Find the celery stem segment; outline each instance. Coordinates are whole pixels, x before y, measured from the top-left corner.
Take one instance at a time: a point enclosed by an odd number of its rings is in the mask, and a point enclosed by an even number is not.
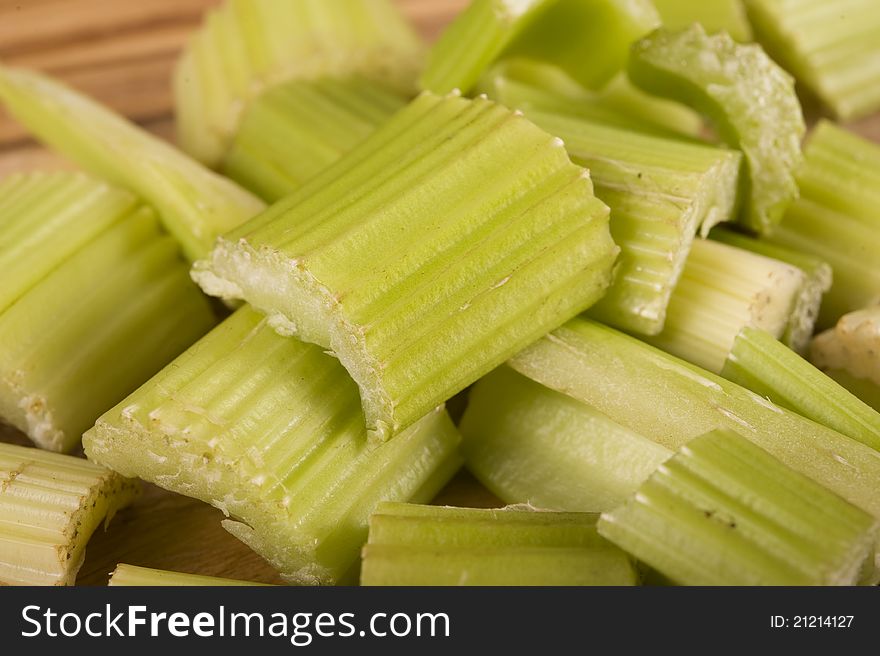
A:
[[[817,336],[811,345],[811,360],[820,368],[846,371],[855,378],[868,380],[875,385],[880,385],[880,305],[850,313],[841,318],[835,327]]]

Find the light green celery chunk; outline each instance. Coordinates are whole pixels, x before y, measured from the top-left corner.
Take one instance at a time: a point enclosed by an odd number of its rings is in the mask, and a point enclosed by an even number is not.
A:
[[[773,585],[851,585],[872,580],[874,547],[880,528],[878,520],[792,469],[733,431],[716,431],[693,439],[668,461],[622,506],[601,516],[598,527],[601,534],[678,585]]]
[[[41,74],[19,69],[0,67],[0,100],[16,118],[38,138],[86,169],[137,194],[157,210],[165,228],[180,244],[186,256],[192,260],[205,255],[218,235],[235,227],[263,209],[265,203],[232,182],[212,172],[168,144],[94,101]]]
[[[391,0],[226,0],[208,13],[203,25],[192,37],[177,64],[174,74],[174,93],[179,141],[186,152],[210,166],[220,164],[250,103],[271,87],[292,80],[310,80],[359,74],[388,83],[405,92],[412,92],[424,59],[424,45]]]
[[[718,429],[735,430],[795,470],[815,480],[876,517],[880,517],[880,498],[876,493],[876,484],[880,477],[880,452],[830,429],[777,406],[758,394],[602,325],[577,318],[514,357],[510,364],[514,369],[546,386],[589,404],[623,426],[671,449],[677,449],[701,434]]]
[[[92,534],[102,523],[106,526],[118,510],[129,504],[139,492],[139,486],[104,468],[80,458],[45,452],[38,449],[0,443],[0,585],[49,586],[73,585],[84,560],[86,546]]]
[[[633,562],[625,553],[602,538],[596,530],[597,515],[588,513],[566,513],[537,511],[527,507],[509,507],[501,509],[476,509],[382,503],[370,518],[369,540],[363,551],[361,584],[369,586],[451,586],[636,585],[638,578]]]
[[[880,108],[880,17],[874,0],[744,0],[757,37],[773,57],[788,70],[815,96],[841,120],[852,120],[869,114]]]
[[[609,510],[623,502],[672,452],[624,427],[590,406],[536,383],[504,365],[479,381],[470,391],[468,406],[459,428],[464,438],[462,450],[467,468],[494,494],[507,503],[527,503],[535,507],[568,511],[598,512]]]
[[[786,209],[799,196],[795,176],[802,163],[801,141],[805,133],[805,124],[792,78],[769,58],[759,45],[739,45],[725,33],[709,36],[699,24],[683,30],[661,29],[634,44],[627,71],[632,81],[646,91],[683,102],[708,115],[724,142],[742,151],[748,175],[741,177],[746,198],[740,220],[748,228],[759,233],[769,233],[781,220]]]
[[[608,208],[595,198],[588,172],[571,163],[561,142],[512,111],[491,101],[425,93],[344,157],[262,215],[220,239],[210,259],[197,263],[194,276],[209,294],[243,299],[267,314],[278,331],[332,350],[360,387],[367,426],[373,439],[388,439],[553,328],[592,305],[607,289],[617,251],[608,230]]]
[[[223,173],[268,201],[275,201],[293,192],[307,180],[334,162],[364,139],[406,104],[401,95],[383,84],[361,77],[290,81],[266,91],[253,102],[244,113],[240,127],[222,164]]]
[[[847,314],[840,319],[834,328],[820,334],[812,341],[810,356],[814,364],[821,369],[845,370],[855,378],[870,380],[874,385],[880,385],[880,305]]]
[[[780,339],[791,323],[808,280],[807,275],[794,265],[711,240],[697,240],[693,245],[680,280],[671,297],[663,333],[645,340],[661,349],[714,373],[720,373],[741,329],[747,326],[762,329]],[[818,313],[818,302],[812,310],[813,317]]]
[[[670,298],[684,267],[688,252],[698,231],[706,234],[717,223],[730,220],[735,216],[741,156],[738,152],[631,132],[560,114],[531,110],[526,116],[545,130],[561,138],[574,162],[590,170],[596,195],[611,208],[610,234],[622,250],[609,292],[590,311],[591,315],[622,329],[654,336],[663,329]]]
[[[735,40],[741,42],[749,42],[753,39],[752,29],[742,0],[653,0],[665,27],[676,29],[689,27],[693,23],[700,23],[709,34],[725,31]]]
[[[473,0],[469,7],[449,26],[429,53],[427,67],[421,78],[421,88],[443,94],[458,89],[464,93],[471,91],[486,70],[499,59],[509,57],[523,57],[557,65],[584,87],[600,88],[625,66],[630,44],[660,24],[659,17],[650,0]]]
[[[108,584],[109,586],[140,587],[172,586],[177,587],[231,587],[254,586],[266,586],[264,584],[214,577],[167,571],[124,564],[118,564],[116,568],[111,575]]]
[[[330,584],[349,580],[357,563],[359,550],[366,539],[368,517],[380,500],[429,502],[460,466],[457,432],[443,409],[434,410],[391,442],[376,447],[368,442],[356,387],[339,363],[318,347],[277,335],[262,316],[247,307],[240,309],[141,388],[103,416],[83,438],[88,457],[128,476],[139,477],[172,491],[211,503],[229,516],[222,526],[274,565],[288,582],[307,584]]]
[[[839,384],[878,412],[880,412],[880,385],[875,384],[870,380],[858,378],[854,376],[845,370],[835,369],[826,369],[824,373],[833,379]]]

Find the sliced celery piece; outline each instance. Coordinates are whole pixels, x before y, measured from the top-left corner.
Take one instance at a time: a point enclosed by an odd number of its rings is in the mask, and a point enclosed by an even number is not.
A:
[[[164,226],[180,244],[186,256],[192,260],[205,255],[218,235],[235,227],[265,208],[264,203],[232,182],[208,170],[171,146],[94,101],[41,74],[29,71],[0,66],[0,99],[14,116],[37,137],[86,169],[137,194],[157,209]]]
[[[802,291],[807,287],[808,279],[804,272],[790,264],[718,242],[698,239],[693,245],[680,280],[670,299],[664,331],[645,340],[653,345],[714,373],[720,373],[741,329],[745,327],[761,328],[777,339],[785,333],[801,303]],[[818,313],[818,302],[812,310],[813,317]]]
[[[880,68],[877,63],[880,56],[880,17],[875,0],[744,0],[758,38],[772,56],[786,68],[840,119],[851,120],[870,114],[880,108]]]
[[[625,505],[601,516],[598,527],[601,534],[673,581],[682,585],[854,585],[868,580],[873,570],[874,547],[880,528],[877,520],[784,464],[733,431],[717,431],[693,439],[655,473]]]
[[[84,560],[86,546],[94,530],[103,523],[107,525],[118,510],[129,504],[139,492],[139,486],[104,468],[80,458],[50,453],[33,448],[0,443],[0,585],[57,586],[72,585]]]
[[[738,42],[750,42],[753,38],[752,29],[742,0],[653,0],[664,26],[673,29],[685,28],[696,22],[701,24],[709,34],[725,31]]]
[[[378,502],[385,500],[429,501],[459,468],[458,434],[443,409],[435,410],[391,442],[377,447],[368,443],[356,387],[338,362],[318,347],[277,335],[262,316],[245,306],[125,400],[103,416],[83,438],[88,457],[126,475],[139,477],[173,491],[209,502],[231,516],[222,526],[269,561],[291,583],[328,584],[347,579],[366,538],[368,517]]]
[[[839,384],[875,410],[880,412],[880,385],[876,385],[872,381],[865,379],[857,378],[845,370],[835,369],[826,369],[825,373]]]
[[[510,363],[513,368],[548,387],[591,405],[618,423],[670,449],[679,448],[698,435],[717,429],[736,430],[795,470],[810,477],[876,517],[880,517],[880,498],[876,493],[876,484],[880,477],[880,453],[865,445],[777,406],[760,395],[605,326],[580,318],[570,322],[516,356]]]
[[[485,70],[502,57],[524,57],[557,65],[585,87],[600,88],[625,66],[630,44],[660,24],[659,16],[649,0],[481,0],[473,0],[469,7],[450,25],[430,51],[427,66],[421,78],[421,88],[438,93],[446,93],[456,89],[466,93],[472,90]]]
[[[540,508],[568,511],[598,512],[609,510],[623,502],[672,453],[665,448],[625,428],[590,406],[538,384],[503,365],[482,379],[471,389],[468,406],[459,428],[464,438],[462,449],[466,466],[494,494],[507,503],[527,503]]]
[[[222,171],[229,177],[268,201],[275,201],[293,192],[307,180],[334,162],[362,141],[405,105],[403,97],[389,87],[363,77],[325,78],[317,80],[296,80],[282,84],[264,93],[255,100],[244,113],[240,127],[223,162]]]
[[[760,46],[738,44],[725,33],[709,36],[699,24],[677,31],[661,29],[634,44],[627,71],[633,82],[648,92],[682,101],[705,113],[712,120],[722,140],[743,152],[748,175],[741,179],[748,199],[744,204],[741,220],[746,227],[760,233],[771,232],[798,193],[795,175],[803,160],[801,141],[806,131],[800,103],[795,93],[793,79],[767,56]]]
[[[880,305],[850,313],[841,318],[835,327],[817,336],[811,346],[811,359],[819,368],[843,370],[860,379],[866,379],[880,386]]]
[[[172,586],[177,587],[228,587],[265,586],[266,584],[168,571],[123,564],[118,564],[108,582],[108,586],[139,587]]]
[[[560,142],[516,113],[485,99],[469,100],[425,93],[342,159],[262,215],[221,239],[209,260],[197,263],[194,276],[209,294],[244,299],[269,315],[276,329],[332,350],[360,387],[368,429],[375,439],[386,440],[553,328],[590,306],[607,289],[617,251],[608,230],[608,208],[594,196],[588,172],[572,164]]]
[[[562,139],[574,162],[590,170],[597,196],[611,207],[611,235],[621,249],[613,283],[607,294],[590,310],[591,315],[625,330],[653,336],[662,330],[670,297],[680,277],[696,233],[706,234],[717,223],[733,219],[735,215],[741,156],[738,152],[630,132],[569,116],[533,110],[526,115],[541,127]]]
[[[369,540],[363,551],[361,583],[368,586],[453,586],[636,585],[638,578],[633,562],[625,553],[599,536],[596,528],[597,514],[542,512],[525,507],[509,507],[501,509],[479,509],[424,506],[396,503],[382,503],[370,518]]]
[[[291,80],[360,74],[386,81],[404,91],[412,92],[423,61],[424,47],[419,37],[390,0],[226,0],[221,6],[209,12],[201,29],[193,35],[174,72],[174,90],[178,127],[178,139],[185,151],[207,165],[214,166],[220,163],[249,104],[269,87]]]

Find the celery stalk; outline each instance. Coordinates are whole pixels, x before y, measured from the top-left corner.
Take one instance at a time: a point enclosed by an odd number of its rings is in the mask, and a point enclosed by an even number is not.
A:
[[[709,34],[725,31],[736,41],[745,43],[753,39],[752,29],[742,0],[653,0],[662,20],[664,26],[673,29],[685,28],[696,22],[701,24]]]
[[[870,380],[858,378],[854,376],[846,370],[838,369],[825,369],[824,373],[876,411],[880,413],[880,385],[876,385]]]
[[[135,587],[152,587],[163,586],[186,587],[231,587],[254,586],[266,586],[264,584],[214,577],[167,571],[124,564],[118,564],[110,577],[108,584],[110,586]]]
[[[318,347],[277,335],[260,315],[245,306],[125,400],[103,416],[83,438],[88,457],[128,476],[137,476],[167,489],[214,504],[229,516],[222,526],[273,564],[289,582],[333,584],[349,576],[367,532],[367,519],[378,502],[385,500],[430,501],[460,466],[457,432],[443,409],[433,411],[391,442],[377,447],[368,442],[356,387],[338,362]]]
[[[841,318],[835,327],[817,336],[811,345],[811,360],[820,368],[846,371],[856,378],[869,380],[876,385],[880,385],[880,305],[847,314]]]
[[[360,387],[367,425],[373,439],[388,439],[549,330],[592,305],[607,288],[617,250],[608,231],[608,208],[594,197],[588,173],[571,163],[560,142],[516,113],[485,99],[469,100],[425,93],[343,158],[261,216],[220,239],[210,259],[197,264],[194,275],[207,293],[246,300],[268,314],[276,329],[332,350]]]
[[[799,196],[795,175],[802,162],[801,140],[806,130],[800,104],[795,93],[793,79],[773,62],[759,46],[737,44],[726,33],[710,36],[697,23],[688,29],[676,31],[662,29],[634,44],[627,71],[633,82],[648,92],[682,101],[705,113],[713,122],[722,140],[743,152],[748,175],[741,178],[747,198],[741,218],[742,223],[751,230],[761,233],[771,232],[781,219],[786,209]]]
[[[72,585],[83,562],[87,543],[93,532],[102,522],[107,525],[118,510],[129,504],[140,490],[137,485],[104,468],[79,458],[50,453],[36,449],[0,443],[0,585]]]
[[[633,585],[637,583],[637,574],[630,557],[598,535],[596,528],[597,514],[541,512],[529,508],[477,509],[428,506],[394,503],[380,504],[370,519],[369,541],[363,550],[361,584],[371,586],[412,586],[421,585],[444,586],[477,585],[509,586],[518,585]]]

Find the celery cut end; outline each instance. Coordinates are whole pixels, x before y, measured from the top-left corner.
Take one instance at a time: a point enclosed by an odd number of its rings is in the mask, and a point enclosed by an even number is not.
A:
[[[868,380],[876,385],[880,385],[880,305],[850,313],[843,316],[834,328],[818,335],[811,344],[811,359],[820,369],[832,369],[846,371],[855,378]]]

